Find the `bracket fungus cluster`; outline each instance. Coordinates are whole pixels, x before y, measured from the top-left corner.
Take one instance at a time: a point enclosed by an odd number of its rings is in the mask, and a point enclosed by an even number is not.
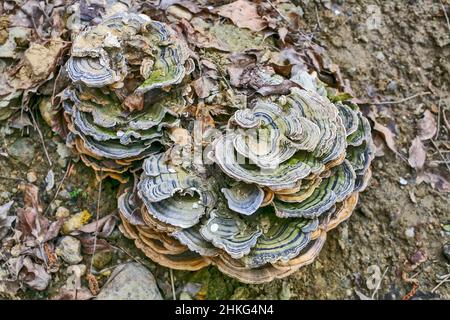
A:
[[[123,222],[122,231],[154,261],[173,269],[196,270],[210,264],[216,265],[221,271],[244,282],[259,283],[289,275],[300,267],[313,261],[323,245],[327,232],[349,217],[357,202],[358,192],[364,189],[370,176],[369,166],[372,156],[372,148],[369,123],[354,105],[334,104],[317,93],[293,88],[290,94],[273,98],[257,99],[250,108],[238,110],[232,115],[222,133],[214,138],[208,155],[213,161],[206,170],[196,170],[171,163],[170,157],[163,153],[150,156],[144,161],[142,174],[135,188],[129,188],[119,197],[119,208]]]
[[[89,27],[76,35],[72,44],[71,55],[65,66],[67,74],[71,82],[62,95],[63,101],[64,116],[70,131],[68,140],[78,151],[84,163],[96,170],[101,178],[110,176],[123,182],[127,180],[123,175],[135,162],[162,150],[164,143],[162,137],[164,128],[177,126],[178,120],[171,108],[185,104],[180,84],[193,67],[186,44],[165,24],[151,20],[147,15],[124,12],[119,12],[105,18],[97,26]]]
[[[122,182],[118,200],[119,213],[122,221],[121,231],[152,260],[166,267],[181,270],[197,270],[212,264],[224,273],[247,283],[261,283],[284,277],[313,261],[323,246],[327,232],[349,217],[356,205],[359,193],[368,183],[373,150],[369,122],[354,104],[329,93],[343,88],[319,81],[320,63],[300,64],[300,55],[291,47],[283,53],[295,67],[283,68],[268,58],[236,53],[211,61],[202,58],[202,53],[191,49],[180,32],[143,14],[121,11],[104,17],[99,24],[85,28],[74,36],[69,58],[64,66],[70,83],[59,96],[68,130],[67,142],[77,150],[83,162],[97,171],[99,179],[109,176]],[[221,73],[223,60],[239,61],[229,83]],[[236,91],[248,104],[235,103]],[[206,66],[208,78],[200,78],[202,65]],[[209,113],[221,98],[220,111]],[[193,123],[200,118],[208,121],[199,125]],[[200,148],[200,158],[195,156],[194,148]],[[225,95],[216,94],[221,91],[228,91]]]

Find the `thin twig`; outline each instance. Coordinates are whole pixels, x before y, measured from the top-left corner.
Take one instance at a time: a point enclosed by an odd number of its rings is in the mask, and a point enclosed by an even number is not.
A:
[[[439,96],[438,109],[437,124],[437,128],[436,133],[434,139],[435,140],[437,140],[439,135],[440,128],[441,116],[441,102],[442,98],[443,97]]]
[[[398,104],[401,103],[411,100],[418,97],[433,94],[430,92],[423,92],[412,95],[406,98],[400,99],[401,100],[391,101],[373,102],[369,102],[366,104],[379,105]]]
[[[96,249],[98,233],[98,226],[100,207],[101,195],[102,187],[102,183],[103,179],[100,179],[99,184],[98,196],[97,200],[96,217],[95,229],[94,236],[94,240],[92,257],[91,259],[89,273],[92,273],[93,265],[93,257],[95,253]],[[102,169],[100,169],[100,176],[102,176]]]
[[[441,6],[444,13],[445,18],[447,23],[447,26],[450,34],[450,21],[446,11],[445,7],[442,2],[441,0],[440,2]]]
[[[282,19],[289,23],[289,21],[279,10],[275,5],[274,6],[270,0],[267,0],[267,1],[272,7],[280,16]]]
[[[444,162],[450,174],[450,166],[448,162],[445,160],[447,160],[442,153],[435,142],[432,140],[430,140],[433,145],[438,152],[440,156]]]
[[[45,215],[58,195],[62,187],[63,183],[72,170],[73,164],[74,163],[70,162],[67,167],[66,171],[63,177],[58,186],[54,196],[47,207],[44,213],[44,215]]]
[[[450,274],[448,274],[444,276],[443,277],[439,282],[431,291],[431,293],[433,293],[442,285],[447,282],[450,282]]]
[[[171,269],[169,269],[170,273],[171,283],[172,288],[173,300],[177,300],[176,297],[176,295],[174,283],[173,270]]]
[[[317,23],[317,25],[320,31],[322,29],[320,19],[319,17],[317,5],[315,5],[315,12]]]
[[[40,129],[37,123],[33,114],[33,111],[30,111],[30,114],[35,128],[38,133],[40,139],[48,162],[51,168],[53,166],[52,162],[47,150],[45,143],[44,138]]]
[[[0,179],[5,179],[12,180],[20,182],[24,182],[26,180],[24,179],[19,178],[15,178],[4,176],[0,176]]]
[[[390,267],[387,267],[380,279],[375,288],[372,294],[371,299],[373,300],[375,296],[375,295],[378,291],[385,276],[389,268]]]
[[[146,268],[147,269],[148,269],[148,265],[147,267],[143,262],[136,258],[124,249],[119,246],[115,246],[110,244],[111,247],[117,250],[119,250],[126,254],[128,256],[136,262],[140,264]]]

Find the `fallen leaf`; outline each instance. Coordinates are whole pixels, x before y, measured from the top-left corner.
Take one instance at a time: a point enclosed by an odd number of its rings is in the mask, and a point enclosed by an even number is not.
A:
[[[36,186],[32,184],[26,184],[24,187],[24,203],[25,207],[30,207],[35,209],[40,212],[42,212],[42,208],[40,204],[39,197],[39,188]]]
[[[84,287],[83,287],[79,289],[69,289],[63,286],[59,290],[58,294],[51,299],[54,300],[88,300],[92,298],[93,298],[93,296],[88,288]]]
[[[15,216],[8,216],[8,214],[11,208],[14,203],[14,201],[10,201],[5,204],[1,206],[0,207],[0,240],[4,238],[10,229],[12,224],[15,220]]]
[[[369,290],[373,290],[377,288],[381,279],[381,271],[379,266],[375,265],[372,265],[367,268],[366,272],[368,275],[366,282],[366,285]]]
[[[75,231],[77,231],[85,233],[94,233],[96,230],[96,225],[98,232],[98,236],[104,238],[108,237],[113,231],[116,225],[117,221],[116,217],[112,214],[110,214],[98,220],[85,225]]]
[[[210,96],[211,92],[216,91],[218,90],[218,86],[217,83],[210,78],[205,76],[200,77],[200,78],[193,81],[192,84],[193,87],[195,92],[200,99],[204,99]]]
[[[430,139],[436,134],[437,130],[437,124],[435,119],[432,113],[428,110],[427,109],[424,113],[424,117],[419,120],[418,125],[418,137],[422,140],[426,140]]]
[[[392,132],[389,128],[384,126],[377,122],[374,116],[370,112],[369,116],[370,118],[374,123],[373,129],[378,132],[382,135],[386,144],[389,148],[392,151],[396,154],[399,154],[397,150],[396,144],[395,141],[395,133]]]
[[[411,146],[409,150],[409,155],[408,162],[412,168],[417,169],[415,170],[420,171],[423,167],[425,163],[426,157],[426,150],[421,140],[421,138],[417,137],[412,141],[412,142]]]
[[[288,33],[288,29],[284,27],[283,27],[279,29],[278,30],[278,34],[283,43],[285,43],[285,37],[286,37]]]
[[[243,0],[239,0],[232,3],[221,6],[217,8],[216,12],[221,16],[231,19],[233,23],[237,26],[241,28],[247,28],[253,31],[258,32],[262,30],[266,27],[265,21],[261,18],[257,12],[257,8],[256,4],[248,1]]]
[[[356,294],[360,300],[373,300],[373,299],[364,294],[358,290],[356,289],[354,289]]]
[[[31,288],[38,291],[42,291],[46,289],[50,283],[51,277],[47,272],[44,267],[39,264],[33,262],[30,257],[25,257],[22,270],[20,271],[19,278],[27,285]]]
[[[441,192],[450,192],[450,181],[446,178],[439,174],[434,173],[430,172],[422,172],[417,178],[417,183],[420,184],[421,182],[425,182],[429,184],[435,189]]]
[[[54,174],[53,170],[50,169],[47,174],[45,179],[46,185],[46,191],[49,192],[54,187],[55,183],[54,178]]]
[[[111,245],[104,239],[99,239],[95,240],[95,236],[94,235],[86,234],[82,234],[75,237],[81,242],[82,246],[82,251],[84,254],[88,254],[92,255],[96,252],[105,251],[107,251],[111,249]],[[94,249],[94,245],[95,243],[95,247]]]

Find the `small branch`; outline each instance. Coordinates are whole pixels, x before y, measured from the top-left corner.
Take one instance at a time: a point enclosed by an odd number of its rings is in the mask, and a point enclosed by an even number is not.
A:
[[[89,273],[92,273],[93,265],[93,257],[95,253],[96,249],[98,233],[98,224],[99,218],[100,206],[102,187],[102,183],[103,179],[101,178],[99,182],[99,186],[97,202],[96,215],[96,220],[94,236],[94,240],[92,257],[90,263],[90,269]],[[100,176],[102,176],[102,168],[100,171]]]
[[[6,179],[20,182],[24,182],[26,180],[24,179],[19,178],[15,178],[4,176],[0,176],[0,179]]]
[[[30,113],[33,123],[35,129],[38,133],[40,140],[44,150],[45,155],[50,166],[51,167],[53,166],[52,162],[47,150],[45,143],[44,138],[40,129],[37,123],[33,114],[33,111],[30,110]]]
[[[441,286],[445,283],[448,282],[450,282],[450,274],[446,274],[448,275],[444,275],[437,285],[431,290],[431,293],[433,293]]]
[[[375,295],[378,291],[385,276],[389,268],[390,267],[387,267],[376,286],[371,296],[372,301],[373,300],[375,296]]]
[[[315,5],[315,12],[317,23],[317,27],[318,25],[319,30],[322,30],[320,19],[319,17],[317,5]]]
[[[440,1],[440,2],[442,9],[444,13],[445,18],[447,23],[447,26],[450,34],[450,21],[446,11],[445,7],[442,2],[441,0]]]
[[[390,101],[374,102],[369,102],[366,104],[378,105],[382,105],[397,104],[405,102],[413,99],[418,97],[433,94],[430,92],[420,92],[422,93],[415,94],[409,97],[406,97],[406,98],[394,101]]]
[[[169,269],[170,273],[171,283],[172,288],[173,300],[177,300],[176,297],[176,293],[174,283],[173,270],[171,269]]]
[[[450,174],[450,166],[446,159],[438,147],[436,143],[432,140],[430,140],[434,147],[437,151],[444,162]]]
[[[437,123],[437,128],[436,133],[434,139],[435,140],[437,140],[439,135],[440,128],[441,116],[441,102],[442,98],[443,97],[439,96],[438,108]]]
[[[61,181],[58,186],[54,196],[47,207],[44,213],[44,215],[45,215],[58,195],[62,187],[63,183],[72,170],[73,164],[74,163],[70,162],[67,167],[66,171]]]
[[[272,6],[272,7],[280,16],[282,19],[289,23],[289,20],[280,12],[278,8],[277,9],[275,5],[273,5],[273,3],[269,0],[266,1]]]

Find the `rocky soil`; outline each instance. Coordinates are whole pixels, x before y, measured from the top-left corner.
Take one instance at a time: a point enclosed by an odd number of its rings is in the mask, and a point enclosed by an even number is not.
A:
[[[305,33],[313,35],[312,40],[325,47],[333,62],[340,66],[344,77],[349,79],[355,95],[360,98],[364,111],[393,135],[397,154],[393,152],[389,134],[374,129],[378,156],[373,163],[373,176],[370,187],[361,195],[358,207],[350,219],[332,232],[317,260],[288,278],[263,285],[245,285],[222,275],[213,267],[197,272],[172,272],[154,264],[143,256],[116,228],[107,239],[113,246],[109,252],[97,253],[93,261],[100,288],[105,284],[103,296],[127,296],[127,292],[115,292],[113,280],[108,280],[116,266],[126,261],[135,262],[122,270],[114,271],[117,280],[126,281],[126,268],[139,269],[135,273],[150,285],[156,282],[163,299],[173,299],[173,288],[177,299],[398,299],[404,298],[423,299],[435,298],[450,299],[450,255],[449,251],[450,233],[450,197],[446,185],[439,181],[433,186],[425,182],[419,183],[418,174],[407,160],[411,144],[418,133],[418,123],[428,109],[438,121],[438,134],[427,144],[427,166],[444,178],[450,180],[450,170],[442,164],[449,150],[449,132],[443,120],[446,112],[450,115],[450,26],[444,10],[450,15],[450,2],[428,0],[386,1],[367,0],[324,1],[298,1],[304,12],[299,25]],[[0,205],[14,200],[13,209],[23,206],[23,192],[28,182],[38,186],[41,202],[49,216],[73,214],[86,210],[91,216],[97,212],[98,185],[91,170],[78,163],[71,165],[71,154],[60,138],[52,133],[37,112],[35,116],[43,138],[31,125],[19,130],[22,122],[0,123]],[[58,246],[71,265],[81,265],[80,270],[63,266],[46,291],[41,292],[25,287],[9,298],[24,298],[41,299],[62,297],[62,286],[67,286],[70,275],[83,272],[91,264],[91,256],[81,251],[73,239],[67,239]],[[117,183],[108,179],[103,182],[99,212],[101,217],[115,212]],[[90,296],[88,292],[80,291],[78,298]],[[160,298],[158,291],[150,291],[151,296]],[[45,154],[43,144],[48,151],[51,166]],[[155,279],[145,273],[150,269]]]

